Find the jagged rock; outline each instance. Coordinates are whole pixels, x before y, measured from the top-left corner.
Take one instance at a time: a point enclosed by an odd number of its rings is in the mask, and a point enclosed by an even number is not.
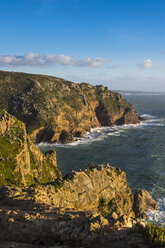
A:
[[[147,218],[147,210],[158,210],[158,204],[156,202],[149,193],[148,191],[144,190],[139,190],[134,193],[134,200],[133,209],[135,213],[136,217],[143,218]]]
[[[101,215],[97,213],[95,213],[91,216],[90,221],[90,231],[96,231],[96,230],[104,227],[109,225],[109,224],[108,220]]]
[[[48,248],[61,246],[58,248],[71,247],[82,247],[86,248],[93,247],[98,248],[102,247],[119,248],[130,248],[134,247],[143,248],[150,248],[144,244],[143,237],[135,227],[131,228],[136,222],[134,214],[132,210],[133,199],[131,191],[127,185],[125,173],[120,170],[108,165],[100,165],[88,167],[84,172],[74,172],[69,176],[59,182],[58,184],[54,183],[30,188],[6,186],[0,188],[0,245],[4,244],[4,247],[20,247],[24,248],[33,246],[39,248],[44,247]],[[47,156],[51,155],[51,151],[48,155]]]
[[[37,147],[33,143],[30,139],[26,132],[25,124],[6,112],[5,110],[0,113],[0,174],[0,185],[22,185],[27,186],[39,183],[46,183],[59,178],[61,174],[57,167],[56,159],[56,155],[55,150],[52,154],[43,155]]]
[[[57,143],[61,142],[62,131],[65,130],[70,136],[67,142],[73,141],[71,133],[79,137],[82,136],[92,128],[103,126],[109,126],[135,123],[139,123],[138,115],[133,106],[126,101],[120,94],[108,90],[108,88],[101,85],[97,86],[93,86],[87,83],[75,84],[75,83],[54,77],[13,72],[8,72],[0,71],[0,110],[5,109],[11,114],[15,116],[26,124],[27,130],[34,142],[48,142]]]
[[[133,225],[134,219],[134,212],[132,211],[133,197],[130,189],[127,184],[126,179],[125,173],[115,168],[108,165],[100,165],[93,167],[95,166],[87,167],[86,171],[74,172],[67,176],[61,181],[55,185],[39,186],[35,188],[35,201],[40,204],[46,204],[54,206],[58,208],[60,207],[66,209],[66,208],[73,209],[81,211],[99,211],[103,216],[107,216],[107,219],[111,222],[111,213],[115,212],[117,217],[116,222],[123,223],[122,225],[129,226]],[[120,222],[121,216],[122,218]],[[112,224],[114,224],[113,220]]]
[[[139,117],[139,121],[146,121],[150,119],[148,117],[140,116]]]
[[[121,118],[117,119],[115,124],[117,125],[132,124],[136,124],[140,122],[136,120],[138,120],[138,114],[137,112],[132,110],[132,111],[129,109],[127,109]]]
[[[56,208],[55,206],[51,206],[44,204],[39,205],[35,200],[35,196],[34,189],[20,188],[15,188],[7,186],[0,190],[0,195],[3,196],[0,200],[0,245],[4,244],[4,248],[7,243],[11,247],[33,247],[33,245],[38,248],[43,247],[51,248],[60,245],[60,248],[69,246],[70,247],[82,247],[86,248],[93,247],[98,248],[102,247],[119,248],[130,248],[134,247],[143,248],[149,248],[148,245],[144,246],[144,242],[142,236],[137,232],[135,228],[131,229],[125,228],[125,225],[111,226],[108,219],[96,211],[76,211],[72,209]]]
[[[62,130],[62,131],[59,137],[59,142],[63,144],[68,143],[70,143],[74,141],[73,135],[69,132],[65,130]]]
[[[74,133],[74,137],[84,137],[84,136],[83,132],[79,131],[78,131]]]
[[[52,139],[54,137],[55,133],[52,127],[49,126],[49,127],[40,128],[40,129],[33,131],[36,132],[36,138],[35,142],[38,143],[41,141],[43,142],[47,142],[47,141]]]

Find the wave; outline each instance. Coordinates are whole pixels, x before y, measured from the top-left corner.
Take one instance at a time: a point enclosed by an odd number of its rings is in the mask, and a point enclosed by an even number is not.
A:
[[[158,202],[159,210],[157,211],[151,211],[151,210],[147,212],[148,216],[149,216],[148,221],[154,224],[157,224],[165,226],[165,198],[161,199]]]
[[[89,145],[94,142],[98,142],[102,141],[108,137],[109,136],[126,136],[126,132],[125,131],[129,129],[141,128],[145,128],[147,126],[164,126],[165,124],[165,120],[163,119],[158,118],[155,116],[148,114],[143,114],[140,116],[144,117],[149,119],[148,120],[142,121],[138,124],[127,124],[120,126],[108,127],[92,128],[90,132],[87,132],[85,136],[82,138],[74,138],[75,142],[71,143],[63,144],[55,144],[43,143],[39,143],[38,146],[41,150],[45,148],[49,148],[52,149],[58,147],[66,147],[64,148],[80,146],[85,145]]]
[[[88,145],[94,142],[98,142],[103,140],[109,136],[120,136],[123,131],[124,133],[125,129],[134,128],[141,124],[130,124],[128,125],[119,126],[109,127],[91,128],[91,131],[86,133],[84,137],[82,138],[74,138],[75,142],[71,143],[63,144],[54,144],[46,143],[40,142],[42,143],[37,144],[38,146],[41,150],[45,148],[65,147],[74,147],[82,145]]]
[[[148,114],[142,114],[141,117],[143,117],[147,119],[148,120],[141,121],[142,126],[165,126],[165,119],[163,118],[159,118],[155,116]]]
[[[140,116],[145,118],[154,119],[156,117],[150,114],[141,114]]]

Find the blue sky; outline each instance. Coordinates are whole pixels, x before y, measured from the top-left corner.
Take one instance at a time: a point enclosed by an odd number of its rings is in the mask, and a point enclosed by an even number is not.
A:
[[[0,0],[0,70],[20,71],[52,75],[77,82],[85,81],[94,84],[103,84],[107,86],[111,89],[136,90],[159,91],[165,91],[165,0]]]

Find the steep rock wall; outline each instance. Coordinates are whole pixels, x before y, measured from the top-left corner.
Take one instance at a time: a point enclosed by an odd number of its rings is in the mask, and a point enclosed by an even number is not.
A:
[[[47,76],[12,72],[6,72],[0,71],[0,109],[4,109],[26,124],[27,130],[34,142],[45,142],[45,141],[57,143],[64,142],[73,142],[73,136],[83,136],[86,132],[95,127],[127,124],[139,122],[138,115],[133,106],[126,101],[120,94],[110,91],[107,87],[101,86],[93,86],[87,83],[76,84],[59,78]],[[66,140],[60,139],[60,136],[62,132],[68,133]]]
[[[46,183],[56,179],[60,177],[61,175],[57,167],[56,159],[56,155],[55,151],[49,152],[45,155],[42,154],[39,149],[35,146],[26,132],[25,124],[6,112],[7,111],[1,111],[0,114],[0,185],[22,185],[27,186],[40,183]]]
[[[110,219],[115,222],[120,221],[128,225],[132,225],[135,216],[132,210],[133,196],[130,189],[127,184],[126,178],[126,174],[119,169],[112,167],[108,165],[99,165],[95,167],[84,169],[86,171],[74,172],[65,177],[62,181],[58,182],[53,185],[42,186],[38,186],[35,190],[35,201],[40,204],[46,204],[54,206],[58,208],[71,209],[82,211],[99,211],[104,216],[109,216]]]

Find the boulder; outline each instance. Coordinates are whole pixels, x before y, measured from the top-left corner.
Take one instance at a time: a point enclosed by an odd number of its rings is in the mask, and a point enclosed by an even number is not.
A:
[[[140,116],[139,117],[139,121],[146,121],[150,119],[148,117]]]
[[[133,209],[137,218],[147,218],[147,216],[148,216],[146,212],[149,210],[158,210],[158,206],[157,202],[153,199],[149,192],[145,190],[139,190],[134,193],[134,198]]]
[[[59,142],[63,144],[68,143],[72,143],[74,140],[72,133],[69,132],[65,130],[62,130],[62,131],[59,137]]]

